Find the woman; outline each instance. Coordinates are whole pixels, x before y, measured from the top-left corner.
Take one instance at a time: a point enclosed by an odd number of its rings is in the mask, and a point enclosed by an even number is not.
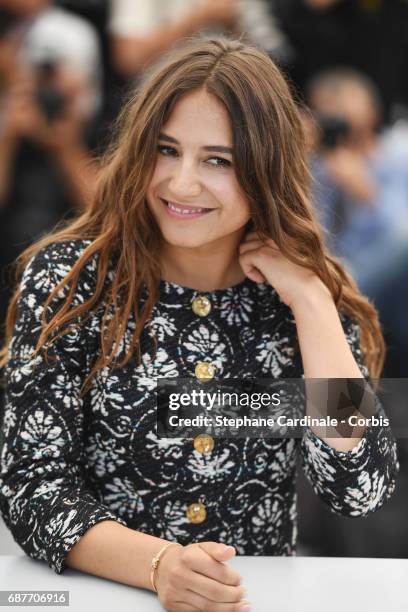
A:
[[[296,540],[295,466],[298,450],[315,491],[335,512],[359,517],[380,507],[393,491],[397,464],[395,442],[389,429],[367,427],[358,438],[321,440],[310,428],[302,439],[215,439],[208,437],[161,439],[156,434],[156,379],[166,377],[282,377],[359,378],[380,375],[384,349],[376,312],[325,248],[309,199],[309,180],[301,121],[286,82],[273,62],[263,53],[237,40],[195,40],[169,55],[124,108],[117,137],[101,174],[99,193],[92,207],[71,224],[26,250],[19,263],[25,270],[8,312],[9,353],[6,369],[7,395],[0,501],[3,517],[23,550],[32,557],[45,559],[58,574],[66,566],[158,592],[161,603],[169,610],[247,610],[239,575],[224,562],[236,553],[251,555],[294,555]]]

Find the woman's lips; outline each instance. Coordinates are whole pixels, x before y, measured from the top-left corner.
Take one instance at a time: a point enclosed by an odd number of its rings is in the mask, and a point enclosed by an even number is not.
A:
[[[161,198],[160,199],[170,217],[183,220],[190,220],[198,218],[203,216],[209,213],[215,209],[210,209],[202,207],[197,207],[182,205],[175,203],[170,202]]]

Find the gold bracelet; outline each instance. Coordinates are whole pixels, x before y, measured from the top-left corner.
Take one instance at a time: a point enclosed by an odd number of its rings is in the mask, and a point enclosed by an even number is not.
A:
[[[160,549],[158,553],[153,558],[151,562],[150,580],[154,591],[157,593],[157,589],[155,583],[155,577],[156,571],[158,567],[160,559],[165,550],[171,546],[182,546],[181,544],[177,543],[168,543]]]

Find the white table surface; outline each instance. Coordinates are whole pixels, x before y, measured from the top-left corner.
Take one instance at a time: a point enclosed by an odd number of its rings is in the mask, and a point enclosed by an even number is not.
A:
[[[306,557],[237,557],[228,562],[242,574],[254,612],[402,612],[408,610],[408,560],[390,559],[328,558]],[[94,611],[141,612],[158,612],[163,609],[154,593],[124,585],[67,568],[61,575],[57,575],[45,562],[33,560],[26,556],[0,556],[0,590],[68,590],[70,594],[70,606],[33,606],[32,610],[69,610],[73,612],[81,612],[92,607]],[[11,607],[7,609],[17,611],[19,607]]]

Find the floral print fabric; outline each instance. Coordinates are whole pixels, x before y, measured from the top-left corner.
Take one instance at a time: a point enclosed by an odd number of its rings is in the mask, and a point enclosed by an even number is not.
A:
[[[56,573],[63,572],[66,555],[86,530],[101,520],[114,520],[135,530],[184,544],[205,540],[221,541],[235,546],[239,555],[294,555],[296,550],[296,469],[298,456],[316,494],[334,511],[348,516],[362,516],[379,508],[393,492],[398,466],[395,441],[389,428],[368,428],[360,443],[350,452],[337,452],[308,429],[303,439],[216,439],[213,451],[203,454],[195,450],[191,439],[159,439],[156,434],[156,378],[193,376],[196,361],[210,361],[217,367],[217,377],[302,377],[301,355],[296,348],[296,326],[291,312],[270,285],[254,283],[248,279],[228,289],[201,292],[161,280],[159,300],[154,307],[150,329],[146,327],[141,338],[142,360],[139,366],[133,357],[122,369],[101,369],[83,399],[79,397],[80,386],[98,354],[101,312],[97,307],[84,326],[80,322],[53,344],[48,354],[57,359],[46,362],[43,353],[30,357],[41,331],[40,320],[44,303],[52,288],[67,274],[89,241],[79,240],[50,244],[31,259],[24,272],[9,361],[5,369],[6,393],[0,479],[0,511],[17,544],[32,558],[45,560]],[[82,271],[73,304],[83,303],[95,288],[97,259],[91,259]],[[341,318],[349,345],[363,373],[367,373],[361,358],[358,326],[342,313]],[[199,524],[190,523],[185,511],[192,502],[201,502],[207,510],[206,520]],[[191,303],[199,294],[209,297],[212,311],[204,318],[194,314]],[[135,323],[130,317],[120,350],[125,350]],[[65,294],[62,290],[49,308],[48,317],[61,306]],[[153,360],[152,332],[157,336],[158,348]]]

